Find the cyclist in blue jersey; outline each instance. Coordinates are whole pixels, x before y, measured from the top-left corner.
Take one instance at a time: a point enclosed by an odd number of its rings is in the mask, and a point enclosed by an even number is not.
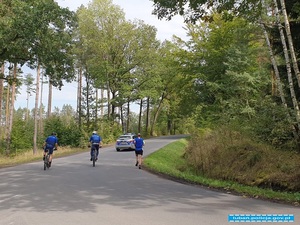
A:
[[[92,150],[95,149],[96,151],[96,160],[98,159],[99,151],[99,146],[101,149],[102,145],[102,139],[97,133],[97,131],[93,131],[92,136],[91,135],[89,142],[90,140],[91,148],[90,154],[91,156],[90,161],[92,161]]]
[[[142,159],[143,153],[143,148],[145,144],[144,140],[141,137],[140,133],[138,133],[138,137],[134,139],[135,148],[136,162],[135,166],[138,166],[140,170],[141,169],[142,163],[143,157]]]
[[[49,156],[50,154],[49,161],[49,167],[51,167],[52,157],[53,159],[53,153],[54,149],[57,149],[58,145],[58,138],[56,137],[56,133],[54,132],[49,136],[47,137],[43,145],[44,152],[43,159],[44,160],[45,160],[45,156],[48,151],[49,151]]]

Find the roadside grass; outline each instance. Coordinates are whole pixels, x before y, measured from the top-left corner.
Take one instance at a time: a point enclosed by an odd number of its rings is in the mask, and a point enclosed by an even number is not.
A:
[[[182,139],[172,143],[146,157],[144,161],[144,165],[147,170],[178,181],[181,182],[199,185],[204,187],[235,194],[241,195],[245,197],[257,198],[280,202],[289,203],[299,207],[300,204],[300,192],[279,192],[268,189],[259,188],[254,186],[249,186],[230,181],[213,179],[202,176],[198,173],[194,167],[188,164],[184,156],[188,141],[187,139]],[[25,163],[38,161],[42,161],[42,150],[38,150],[37,154],[33,155],[32,148],[31,150],[16,153],[9,157],[2,155],[0,157],[0,168],[13,166]],[[54,154],[54,159],[61,157],[86,152],[90,150],[87,148],[82,148],[60,147]]]
[[[182,182],[193,184],[201,185],[205,187],[223,191],[229,193],[237,194],[246,197],[256,198],[292,204],[295,206],[299,206],[300,202],[300,192],[284,192],[274,191],[270,189],[261,188],[254,186],[249,186],[241,184],[236,182],[230,181],[213,179],[209,178],[199,175],[193,166],[190,165],[189,166],[184,157],[185,149],[188,144],[187,139],[181,139],[181,140],[174,142],[155,152],[146,157],[144,161],[145,168],[150,171]]]
[[[25,163],[38,161],[42,161],[43,150],[39,149],[35,155],[34,156],[33,151],[31,148],[30,150],[19,152],[12,154],[9,156],[1,155],[0,158],[0,168],[13,166]],[[59,149],[58,150],[54,152],[54,161],[56,157],[57,158],[69,155],[71,155],[84,152],[88,152],[90,150],[87,148],[79,148],[63,147],[59,147]]]
[[[290,192],[294,193],[300,191],[300,156],[297,152],[289,150],[279,150],[267,144],[254,140],[247,135],[226,127],[222,127],[213,131],[209,130],[203,130],[202,133],[196,133],[192,135],[186,148],[184,157],[189,165],[197,169],[197,174],[212,178],[222,180],[229,180],[249,186],[262,188],[282,192]]]

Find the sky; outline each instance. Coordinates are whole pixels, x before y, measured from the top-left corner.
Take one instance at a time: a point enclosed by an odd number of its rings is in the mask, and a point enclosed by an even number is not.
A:
[[[126,20],[131,20],[138,19],[142,20],[147,24],[155,26],[157,30],[157,38],[162,41],[166,40],[171,40],[173,35],[186,39],[186,32],[184,28],[183,18],[179,16],[174,17],[171,21],[159,20],[156,15],[152,15],[153,6],[153,2],[149,0],[112,0],[113,4],[118,5],[122,8],[125,13]],[[69,83],[64,82],[64,86],[62,87],[61,91],[53,87],[52,112],[55,106],[61,109],[63,105],[67,104],[71,105],[76,110],[77,96],[77,82]],[[68,7],[70,10],[75,11],[82,5],[87,6],[90,1],[88,0],[55,0],[61,7]],[[15,104],[16,109],[20,107],[25,108],[27,107],[26,94],[26,88],[22,87],[17,97]],[[42,100],[44,106],[47,106],[48,86],[44,85],[43,89]],[[34,108],[35,100],[35,94],[29,98],[29,108]],[[31,73],[35,78],[36,74],[36,71],[32,71],[25,69],[23,74]],[[136,111],[134,108],[131,110]]]

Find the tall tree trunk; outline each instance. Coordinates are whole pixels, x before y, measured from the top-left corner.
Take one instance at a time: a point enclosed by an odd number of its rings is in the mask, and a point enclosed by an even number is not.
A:
[[[111,111],[110,102],[111,98],[110,93],[111,93],[110,91],[110,87],[109,82],[107,77],[107,115],[108,113],[107,117],[109,121],[110,117]],[[107,75],[108,77],[108,74]]]
[[[107,89],[107,108],[108,116],[107,114],[108,121],[110,119],[111,109],[111,103],[110,105],[111,97],[110,93],[111,95],[111,93],[109,89]]]
[[[48,119],[51,115],[52,111],[52,102],[53,88],[52,84],[51,79],[49,79],[48,90],[49,88],[48,93],[48,99],[47,114]]]
[[[35,100],[34,117],[34,129],[33,146],[33,154],[35,155],[37,152],[37,143],[38,125],[38,104],[40,88],[40,67],[39,63],[37,68],[36,87],[36,95]]]
[[[43,81],[44,77],[42,74],[41,79],[41,88],[40,97],[39,112],[39,119],[38,121],[39,133],[42,137],[43,135],[43,115],[42,117],[43,109],[43,95],[44,79]]]
[[[29,119],[29,102],[30,94],[27,90],[26,104],[26,116],[25,119],[27,123]]]
[[[300,74],[298,65],[294,48],[293,41],[290,28],[289,21],[287,14],[285,3],[285,0],[280,0],[281,5],[281,9],[283,16],[285,25],[285,29],[287,36],[289,48],[290,53],[292,61],[294,71],[296,75],[298,83],[298,87],[300,87]],[[277,8],[277,4],[276,0],[274,0],[274,1]]]
[[[141,133],[141,124],[142,118],[143,104],[143,99],[141,99],[140,102],[139,113],[138,128],[138,132]]]
[[[271,62],[273,67],[276,81],[276,88],[275,88],[280,97],[281,101],[283,105],[286,110],[286,116],[290,122],[290,124],[293,124],[290,113],[289,112],[285,97],[285,94],[283,89],[277,64],[272,48],[269,36],[266,28],[264,24],[262,23],[260,24],[264,34],[269,51]],[[297,139],[298,139],[298,135],[294,125],[291,125],[293,133],[294,138]]]
[[[86,79],[86,110],[87,118],[86,116],[87,126],[89,130],[90,128],[90,124],[91,126],[90,121],[90,103],[89,99],[90,101],[89,96],[90,88],[90,84],[88,76],[87,75],[85,81]]]
[[[96,101],[95,116],[95,124],[96,122],[95,127],[97,127],[97,129],[99,129],[98,126],[98,114],[99,106],[99,102],[98,97],[99,99],[98,94],[98,88],[96,88]]]
[[[130,131],[129,128],[130,130],[130,103],[128,99],[127,106],[127,133],[131,132]]]
[[[2,120],[2,114],[3,100],[3,96],[4,84],[4,80],[2,79],[0,79],[0,137],[1,141],[3,137]],[[4,79],[5,66],[4,68],[5,64],[3,63],[1,67],[1,73],[3,76]]]
[[[115,103],[112,103],[110,104],[111,108],[111,118],[113,122],[115,118]],[[112,96],[112,98],[110,99],[115,100],[116,96],[117,93],[115,91],[111,92]]]
[[[10,104],[10,94],[11,90],[10,90],[11,88],[9,83],[7,83],[7,87],[6,100],[6,104],[5,119],[5,127],[6,125],[5,136],[7,137],[8,132],[9,120]],[[11,73],[10,71],[9,73]]]
[[[273,52],[271,44],[268,33],[267,32],[266,28],[264,24],[261,24],[262,29],[265,37],[268,48],[271,61],[274,70],[276,81],[276,90],[278,90],[279,95],[281,99],[282,103],[287,110],[287,105],[284,92],[283,89],[282,83],[281,81],[279,72],[276,60],[274,55]]]
[[[149,134],[150,120],[150,97],[147,97],[147,101],[146,112],[146,133]]]
[[[17,71],[17,63],[14,63],[13,78],[11,89],[10,109],[9,119],[8,123],[7,142],[6,154],[9,155],[10,153],[11,135],[13,123],[14,108],[15,94],[16,85]]]
[[[126,131],[124,121],[123,110],[123,106],[121,106],[120,109],[120,118],[121,122],[122,132],[125,133]]]
[[[172,123],[171,119],[168,118],[167,123],[167,130],[169,136],[171,133]]]
[[[173,135],[177,134],[176,133],[176,121],[173,121]]]
[[[101,115],[100,113],[102,119],[104,115],[104,90],[102,87],[101,92]]]
[[[283,29],[281,25],[280,18],[279,14],[276,0],[274,0],[274,4],[276,1],[275,10],[276,20],[278,27],[282,44],[284,54],[286,65],[287,72],[289,85],[290,93],[294,109],[296,117],[298,128],[300,128],[300,114],[298,102],[296,98],[293,81],[292,76],[291,66],[290,63],[290,59],[286,42]]]
[[[77,106],[78,120],[79,126],[81,129],[82,123],[82,119],[81,121],[82,117],[82,67],[80,67],[79,70],[78,78],[78,82],[77,99]]]
[[[163,93],[160,100],[159,104],[155,113],[154,112],[154,117],[152,122],[151,125],[150,135],[153,136],[154,136],[154,126],[157,120],[159,114],[161,110],[163,101],[164,101],[165,95],[164,93]]]

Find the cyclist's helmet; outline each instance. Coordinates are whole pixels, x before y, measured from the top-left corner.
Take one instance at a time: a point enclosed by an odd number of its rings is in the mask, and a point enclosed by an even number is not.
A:
[[[93,131],[92,135],[93,134],[97,134],[97,131]]]
[[[57,135],[56,132],[52,132],[52,134],[50,135],[56,136]]]

